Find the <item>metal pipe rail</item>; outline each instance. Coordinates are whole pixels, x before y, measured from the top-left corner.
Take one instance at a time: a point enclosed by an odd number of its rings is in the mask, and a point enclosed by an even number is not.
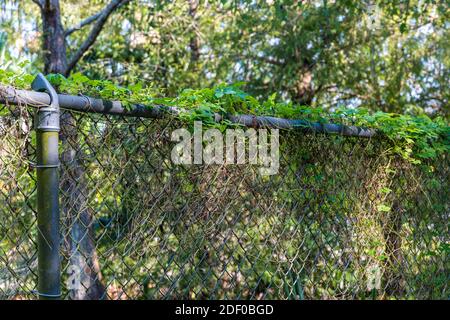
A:
[[[377,130],[373,129],[329,123],[312,122],[300,119],[288,119],[266,116],[240,115],[222,115],[215,113],[215,121],[227,120],[233,123],[243,125],[249,127],[261,127],[296,130],[304,132],[312,132],[334,134],[369,138],[378,134]],[[79,111],[104,114],[149,118],[162,118],[180,113],[183,110],[176,107],[156,106],[151,107],[139,104],[132,105],[126,109],[120,101],[111,101],[85,96],[78,96],[62,94],[57,94],[60,108]],[[0,85],[0,103],[7,103],[17,105],[26,105],[34,107],[41,107],[49,105],[51,101],[50,95],[44,92],[40,92],[24,90],[18,90],[14,88]]]

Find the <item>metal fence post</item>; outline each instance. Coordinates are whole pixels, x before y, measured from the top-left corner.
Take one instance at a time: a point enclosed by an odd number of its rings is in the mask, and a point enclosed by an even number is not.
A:
[[[58,146],[58,135],[60,130],[59,117],[60,117],[58,95],[46,78],[40,73],[34,80],[32,84],[32,89],[38,91],[46,91],[50,96],[50,105],[38,109],[36,120],[36,149],[37,157],[36,161],[37,177],[37,201],[38,247],[38,294],[40,299],[59,299],[61,295],[60,255],[59,254],[60,245],[59,224],[59,182],[58,169],[59,165]]]

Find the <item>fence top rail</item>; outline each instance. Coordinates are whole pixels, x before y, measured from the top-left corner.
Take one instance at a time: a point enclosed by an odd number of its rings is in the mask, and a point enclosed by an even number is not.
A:
[[[312,122],[301,119],[286,119],[268,116],[240,115],[223,115],[216,113],[215,118],[216,123],[226,119],[233,123],[249,127],[259,128],[260,127],[282,129],[287,129],[305,132],[311,132],[333,134],[369,138],[378,134],[378,131],[374,129],[343,125],[339,124]],[[83,112],[87,112],[105,114],[158,119],[177,115],[184,110],[176,107],[160,106],[154,106],[150,107],[140,104],[135,104],[126,108],[121,101],[112,101],[90,97],[82,95],[77,96],[64,94],[58,94],[60,108]],[[47,106],[51,103],[51,99],[48,93],[28,90],[18,90],[13,87],[0,85],[0,103],[6,103],[16,105],[25,105],[37,108]]]

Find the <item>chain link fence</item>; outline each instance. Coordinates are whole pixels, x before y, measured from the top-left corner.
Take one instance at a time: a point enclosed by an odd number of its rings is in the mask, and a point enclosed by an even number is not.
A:
[[[388,154],[389,144],[381,137],[366,139],[280,130],[280,167],[277,175],[262,176],[256,165],[175,165],[171,160],[171,131],[187,125],[172,119],[149,119],[66,111],[61,114],[60,153],[61,270],[63,299],[409,299],[449,299],[448,160],[446,155],[430,163],[415,165]],[[0,110],[0,299],[35,299],[37,271],[36,175],[33,165],[35,161],[35,133],[32,122],[35,109],[24,106],[1,105]]]

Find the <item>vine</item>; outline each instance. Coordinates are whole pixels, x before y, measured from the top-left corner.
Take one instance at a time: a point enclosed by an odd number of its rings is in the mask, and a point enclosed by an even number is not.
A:
[[[396,154],[413,163],[418,164],[424,159],[435,158],[440,154],[448,152],[450,147],[449,139],[450,133],[447,121],[441,117],[431,118],[424,114],[415,115],[387,113],[379,111],[373,112],[363,108],[340,108],[332,111],[321,108],[315,108],[277,101],[275,92],[265,100],[261,101],[241,90],[243,83],[237,83],[230,85],[221,84],[212,88],[192,89],[186,89],[182,91],[176,97],[165,97],[157,89],[139,83],[125,87],[116,84],[108,80],[95,80],[79,73],[74,73],[67,78],[58,74],[51,74],[47,75],[48,80],[62,93],[71,94],[81,94],[109,100],[120,100],[126,108],[134,104],[141,104],[151,108],[155,106],[176,106],[185,111],[180,113],[180,119],[189,122],[196,120],[201,120],[207,125],[215,125],[223,128],[231,125],[226,120],[218,124],[214,121],[214,113],[227,114],[244,114],[279,117],[289,119],[302,119],[324,123],[329,122],[347,125],[354,125],[376,129],[383,133],[392,143],[391,151]],[[34,76],[23,71],[0,69],[0,83],[22,89],[29,89]],[[22,63],[18,68],[24,68]]]

